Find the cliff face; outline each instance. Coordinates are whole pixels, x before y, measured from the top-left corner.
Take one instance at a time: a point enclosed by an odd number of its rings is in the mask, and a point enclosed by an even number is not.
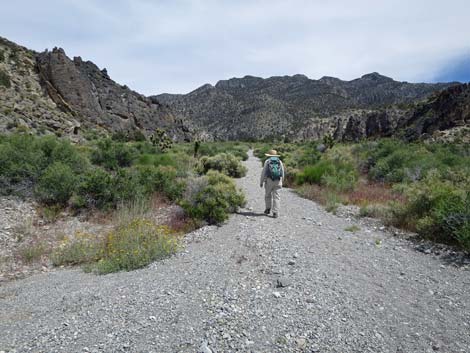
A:
[[[80,57],[76,57],[72,60],[67,57],[62,49],[55,48],[52,52],[45,52],[37,55],[37,67],[44,86],[48,88],[49,96],[64,110],[81,117],[83,121],[102,127],[109,131],[125,131],[142,130],[150,133],[156,128],[162,128],[176,140],[190,139],[190,130],[184,120],[175,116],[168,107],[154,102],[150,99],[130,89],[126,86],[122,86],[111,80],[107,73],[106,69],[101,70],[93,63],[89,61],[83,61]]]
[[[92,129],[110,132],[133,132],[139,130],[149,135],[157,128],[163,129],[175,140],[190,140],[193,133],[190,125],[182,118],[175,115],[167,106],[157,103],[146,97],[114,82],[108,75],[105,69],[101,70],[90,61],[84,61],[79,57],[72,59],[68,58],[63,49],[57,48],[39,54],[3,39],[0,42],[0,69],[10,82],[5,85],[0,85],[0,100],[3,109],[0,109],[0,130],[4,131],[19,125],[24,125],[36,132],[53,132],[63,134],[80,134],[81,130]]]
[[[250,76],[221,81],[214,86],[205,85],[186,95],[160,95],[151,97],[153,101],[168,104],[173,110],[186,117],[216,139],[266,139],[275,137],[287,138],[295,140],[317,138],[329,133],[340,140],[351,140],[372,136],[391,136],[399,125],[403,125],[402,119],[409,114],[410,104],[426,98],[434,92],[451,86],[456,83],[434,84],[413,84],[405,82],[399,82],[373,72],[351,81],[344,81],[331,77],[324,77],[319,80],[312,80],[302,75],[275,77],[266,79]]]
[[[41,81],[36,65],[36,53],[0,37],[0,132],[13,130],[19,127],[28,128],[37,133],[54,133],[75,136],[80,123],[75,116],[65,109],[60,109],[57,104],[67,104],[58,99],[54,100],[47,94]]]
[[[404,136],[410,140],[422,137],[429,138],[436,138],[459,139],[470,143],[470,84],[463,84],[450,87],[429,98],[426,102],[417,105],[405,125],[406,130]]]

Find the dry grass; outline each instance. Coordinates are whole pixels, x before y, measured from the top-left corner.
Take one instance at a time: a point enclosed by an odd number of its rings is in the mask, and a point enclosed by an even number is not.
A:
[[[348,203],[360,206],[365,206],[371,204],[386,204],[392,201],[404,204],[406,202],[406,198],[404,196],[393,191],[390,186],[385,184],[379,183],[371,183],[365,180],[361,180],[353,191],[343,194]]]

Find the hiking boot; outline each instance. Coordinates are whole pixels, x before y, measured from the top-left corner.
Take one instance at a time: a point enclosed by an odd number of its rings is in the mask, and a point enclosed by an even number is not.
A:
[[[268,208],[266,210],[265,208],[264,214],[268,215],[269,214],[271,210]]]
[[[273,213],[273,218],[278,218],[278,214],[277,213]]]

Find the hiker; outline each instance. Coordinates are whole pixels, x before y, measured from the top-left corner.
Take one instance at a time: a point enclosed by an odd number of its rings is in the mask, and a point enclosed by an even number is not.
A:
[[[280,196],[279,191],[282,187],[282,181],[284,177],[285,171],[283,164],[279,158],[280,157],[276,150],[271,150],[264,156],[270,157],[265,162],[261,175],[260,182],[260,187],[265,187],[265,205],[266,207],[264,213],[268,216],[272,210],[274,219],[278,217],[280,202]]]

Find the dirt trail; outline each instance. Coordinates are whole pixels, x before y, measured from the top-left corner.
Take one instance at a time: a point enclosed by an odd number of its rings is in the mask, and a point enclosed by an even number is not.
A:
[[[408,242],[365,227],[354,233],[344,230],[354,222],[330,214],[314,203],[299,197],[288,189],[281,190],[282,207],[279,219],[263,216],[263,191],[258,184],[261,165],[252,155],[246,164],[249,169],[247,177],[238,181],[248,197],[248,205],[221,227],[205,227],[189,235],[186,248],[176,256],[138,271],[100,276],[83,273],[80,269],[55,271],[4,284],[0,288],[0,351],[15,352],[346,352],[470,352],[470,270],[448,265],[432,255],[417,252]]]

